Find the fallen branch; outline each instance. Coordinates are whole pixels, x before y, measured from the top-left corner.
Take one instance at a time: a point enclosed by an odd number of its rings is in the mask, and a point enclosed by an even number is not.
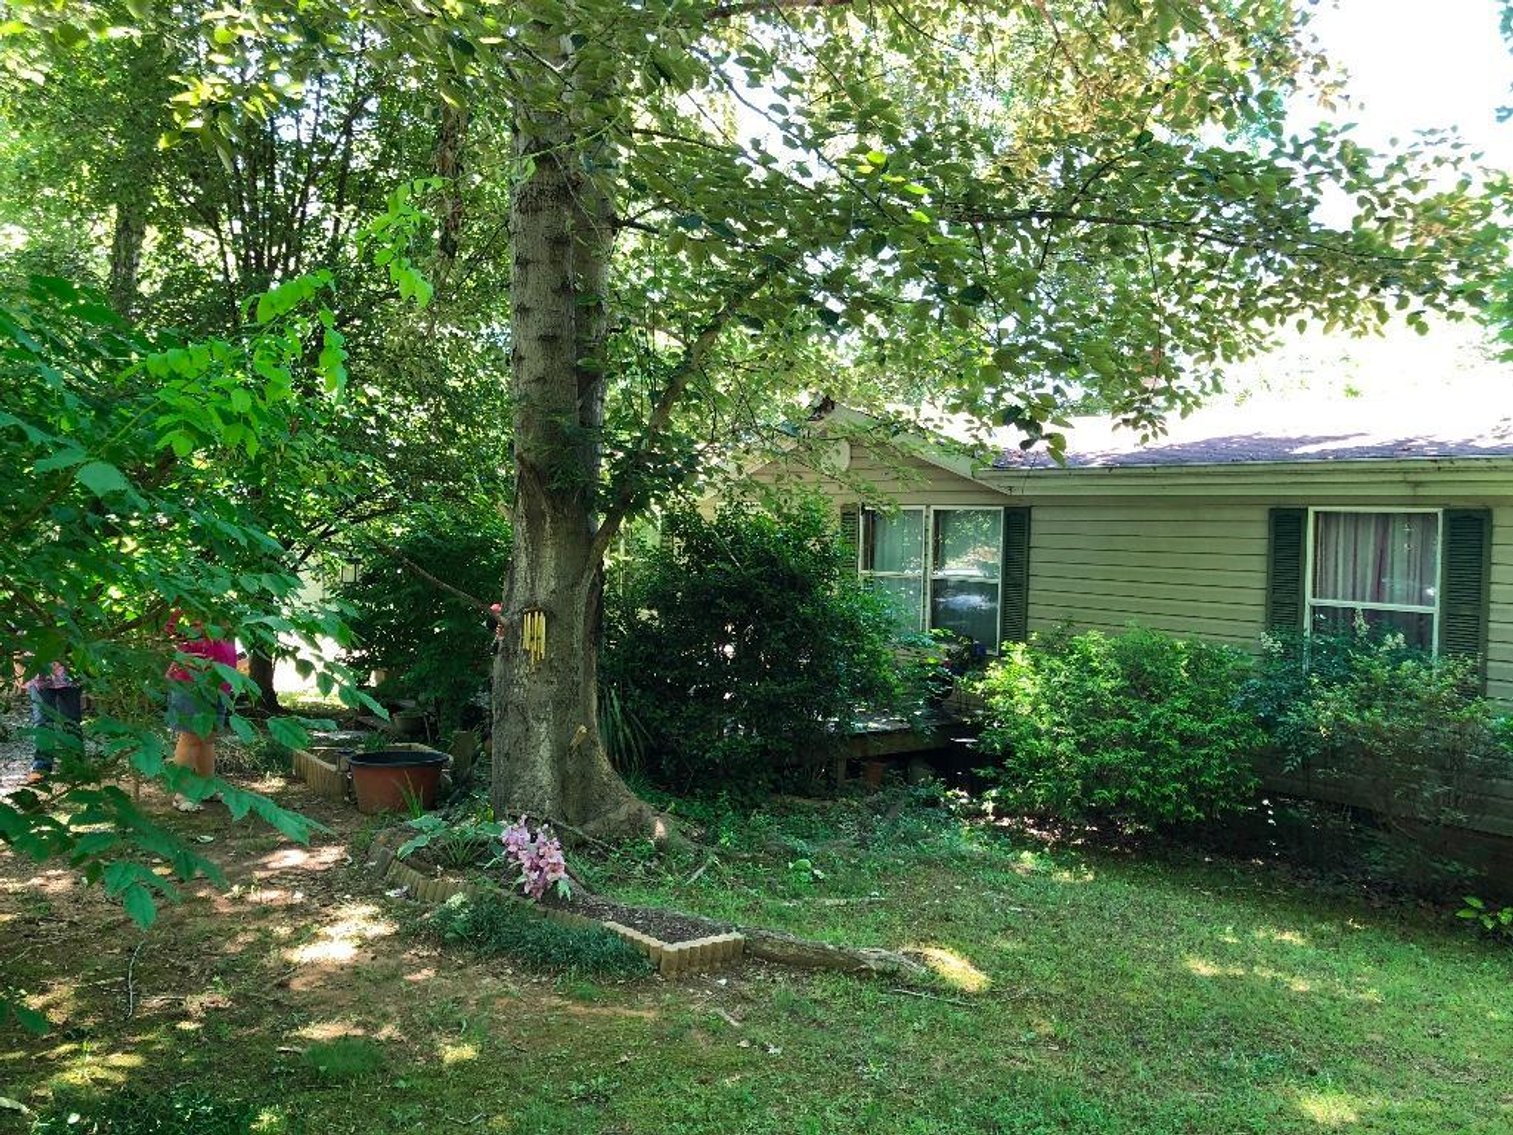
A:
[[[930,976],[930,971],[922,964],[899,953],[879,948],[837,946],[767,929],[736,927],[746,938],[745,951],[747,956],[795,968],[889,975],[910,979],[922,979]]]

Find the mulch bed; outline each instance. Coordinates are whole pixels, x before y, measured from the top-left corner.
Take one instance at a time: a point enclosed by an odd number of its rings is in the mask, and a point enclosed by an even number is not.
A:
[[[664,909],[627,906],[610,899],[584,892],[581,888],[574,888],[571,899],[564,901],[555,898],[544,900],[544,904],[601,921],[613,921],[669,944],[674,944],[731,932],[732,926],[709,919]]]

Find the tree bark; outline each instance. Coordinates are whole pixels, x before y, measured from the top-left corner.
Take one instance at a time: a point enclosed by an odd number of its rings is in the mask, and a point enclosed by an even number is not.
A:
[[[602,586],[601,561],[594,542],[604,400],[605,292],[612,234],[611,203],[599,180],[607,163],[594,161],[583,125],[539,106],[573,105],[559,96],[516,108],[516,153],[532,172],[515,187],[510,207],[515,493],[512,515],[514,548],[503,600],[505,627],[493,670],[493,803],[496,815],[528,814],[566,822],[596,837],[648,832],[657,823],[653,811],[632,795],[610,764],[600,738],[597,707],[597,664]],[[522,615],[544,612],[546,633],[543,656],[535,659],[522,643]],[[541,80],[561,82],[566,68]]]
[[[145,241],[147,222],[142,202],[136,200],[128,202],[123,200],[117,203],[110,256],[107,293],[111,308],[124,319],[132,320],[138,296],[138,283],[141,257]]]
[[[274,684],[275,662],[270,656],[254,651],[249,653],[247,658],[249,678],[259,685],[260,693],[256,708],[271,714],[281,713],[282,710]]]

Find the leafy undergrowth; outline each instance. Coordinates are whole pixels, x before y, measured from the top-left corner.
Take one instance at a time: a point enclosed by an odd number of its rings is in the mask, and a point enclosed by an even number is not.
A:
[[[484,957],[508,957],[522,967],[548,973],[563,973],[578,977],[617,978],[648,976],[652,968],[646,956],[616,935],[597,926],[579,927],[552,922],[517,901],[488,897],[470,900],[459,894],[435,910],[426,920],[431,932],[448,944],[460,945]]]
[[[223,829],[211,813],[175,821],[207,834],[238,890],[219,897],[203,891],[167,912],[142,949],[117,910],[57,874],[0,859],[0,951],[9,975],[55,1023],[48,1038],[12,1038],[0,1052],[0,1091],[33,1111],[0,1113],[16,1132],[177,1130],[174,1108],[219,1107],[197,1130],[374,1135],[452,1130],[583,1135],[998,1132],[1002,1135],[1375,1132],[1408,1135],[1513,1131],[1513,953],[1414,910],[1305,891],[1270,868],[1088,852],[1047,852],[902,800],[788,807],[782,815],[708,817],[711,851],[667,859],[635,845],[584,867],[598,888],[632,899],[848,943],[917,948],[942,977],[935,989],[750,966],[727,975],[665,980],[537,976],[506,958],[483,960],[406,930],[416,911],[344,861],[357,820],[325,814],[335,833],[306,852],[249,829]]]

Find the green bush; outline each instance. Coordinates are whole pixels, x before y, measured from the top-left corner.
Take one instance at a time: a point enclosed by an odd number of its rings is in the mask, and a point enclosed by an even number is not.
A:
[[[770,513],[741,503],[724,506],[712,521],[686,510],[666,519],[663,542],[628,564],[610,592],[601,680],[621,722],[633,721],[646,776],[676,791],[754,792],[815,773],[843,740],[845,725],[860,705],[892,706],[902,691],[891,649],[892,625],[882,597],[865,590],[856,578],[851,554],[838,540],[833,516],[822,503],[807,500]]]
[[[1348,783],[1353,799],[1371,810],[1390,831],[1412,837],[1431,852],[1446,828],[1462,824],[1473,815],[1478,783],[1489,776],[1509,776],[1508,723],[1498,717],[1491,703],[1473,692],[1478,684],[1475,663],[1468,659],[1432,657],[1405,645],[1400,636],[1371,636],[1364,628],[1355,634],[1306,641],[1268,640],[1253,680],[1246,686],[1245,699],[1266,728],[1270,744],[1286,770]]]
[[[474,901],[458,895],[435,910],[427,920],[432,931],[446,943],[463,945],[482,956],[505,956],[525,968],[540,972],[603,977],[636,977],[651,973],[651,963],[645,955],[610,931],[597,926],[575,927],[551,921],[521,901],[491,896]]]
[[[1132,826],[1158,828],[1211,818],[1250,806],[1257,785],[1249,761],[1264,739],[1253,718],[1236,703],[1249,667],[1248,656],[1229,648],[1181,640],[1136,628],[1112,637],[1096,631],[1040,637],[1010,647],[977,685],[988,707],[980,747],[1003,762],[985,773],[996,783],[992,794],[1001,807],[1073,820],[1105,819]]]
[[[410,563],[468,594],[492,601],[501,594],[510,548],[510,526],[493,510],[481,507],[473,510],[421,511],[412,518],[409,532],[363,558],[358,581],[340,586],[340,596],[354,608],[350,624],[358,645],[348,658],[356,670],[383,670],[388,675],[377,691],[387,699],[411,699],[435,715],[444,734],[482,713],[471,709],[488,687],[493,632],[485,616],[473,606],[440,588],[411,568]]]

